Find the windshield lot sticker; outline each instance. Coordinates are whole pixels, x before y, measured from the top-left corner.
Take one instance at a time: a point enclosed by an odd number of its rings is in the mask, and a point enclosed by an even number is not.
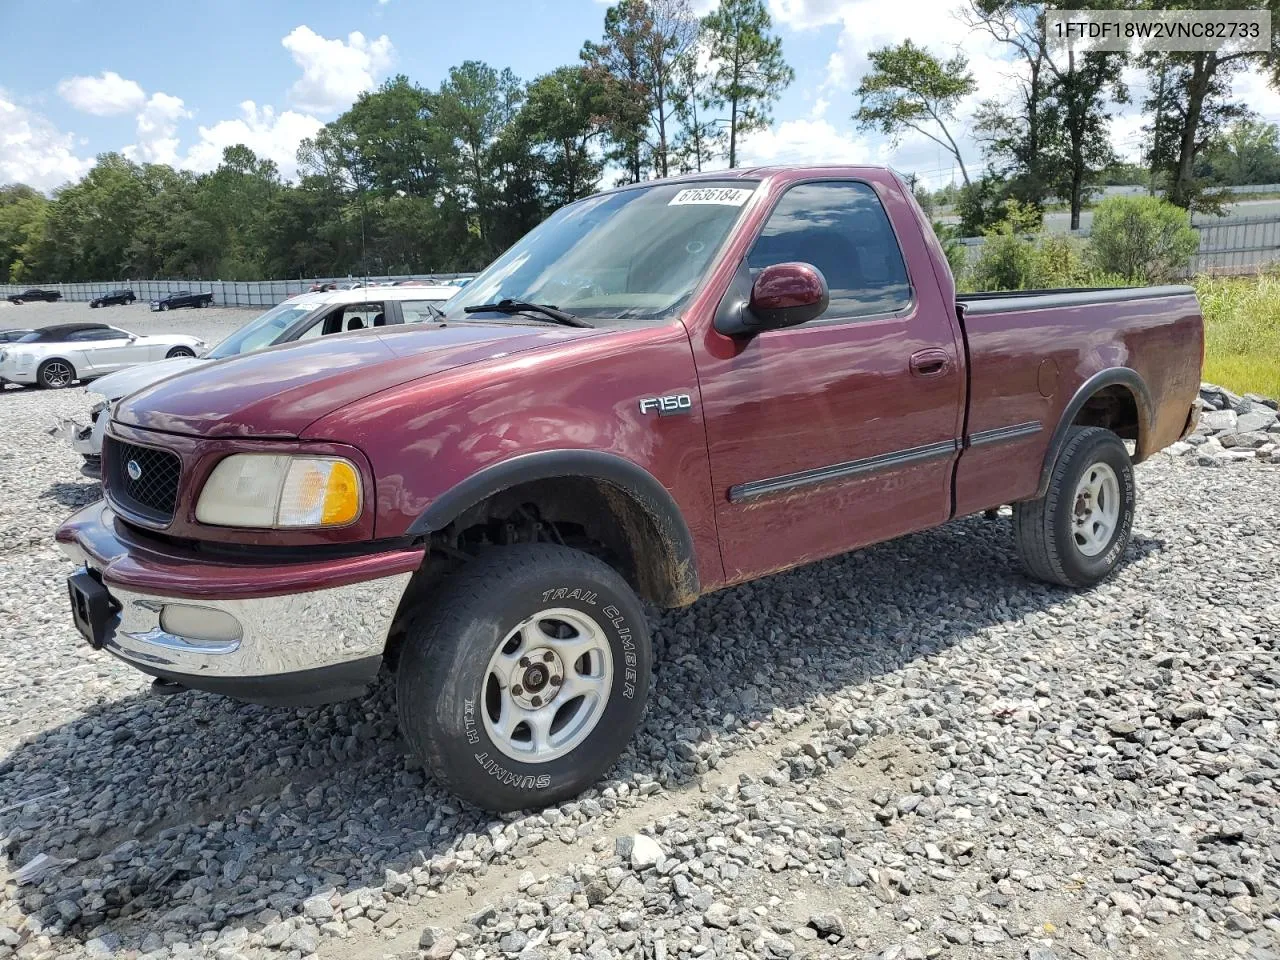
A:
[[[682,205],[701,205],[710,204],[717,205],[742,206],[754,191],[752,189],[740,188],[692,188],[680,190],[669,202],[669,206]]]

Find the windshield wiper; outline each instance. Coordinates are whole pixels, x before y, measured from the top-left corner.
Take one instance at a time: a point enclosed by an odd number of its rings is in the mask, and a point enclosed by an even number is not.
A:
[[[589,328],[594,326],[589,321],[558,309],[553,305],[532,303],[505,298],[493,303],[467,306],[463,309],[465,313],[493,312],[513,314],[524,312],[536,313],[553,322],[570,327]]]

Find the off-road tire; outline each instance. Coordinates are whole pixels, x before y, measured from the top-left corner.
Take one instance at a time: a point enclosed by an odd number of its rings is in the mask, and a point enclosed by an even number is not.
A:
[[[640,601],[622,577],[605,563],[581,551],[549,543],[492,548],[443,582],[407,630],[397,669],[397,703],[401,730],[413,750],[440,783],[456,795],[486,810],[503,811],[542,807],[575,796],[596,782],[626,748],[643,712],[649,688],[652,658],[649,632]],[[509,632],[526,619],[551,608],[568,608],[586,614],[601,627],[613,660],[612,685],[601,716],[584,740],[568,753],[545,762],[525,763],[504,754],[489,735],[481,711],[486,709],[485,684],[491,658]]]
[[[1013,527],[1016,547],[1027,572],[1033,577],[1050,583],[1077,588],[1092,586],[1112,574],[1122,559],[1130,540],[1136,500],[1132,463],[1122,440],[1112,431],[1098,427],[1074,427],[1070,432],[1053,466],[1047,492],[1043,498],[1013,504]],[[1108,543],[1096,556],[1086,556],[1078,547],[1073,534],[1075,493],[1083,475],[1094,463],[1106,463],[1118,479],[1120,499],[1119,519]]]
[[[37,371],[37,385],[44,389],[61,389],[71,386],[77,378],[73,364],[61,358],[50,358],[41,363]],[[52,372],[51,368],[56,364],[60,364],[70,370],[70,378],[64,382],[54,382],[51,378]]]

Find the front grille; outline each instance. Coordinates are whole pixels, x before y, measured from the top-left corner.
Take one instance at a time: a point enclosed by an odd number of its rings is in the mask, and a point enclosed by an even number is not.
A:
[[[157,523],[167,523],[172,519],[176,505],[181,467],[181,459],[173,452],[137,445],[107,437],[104,446],[105,461],[107,465],[106,488],[109,497],[127,511]],[[134,464],[134,470],[130,472],[130,464]]]

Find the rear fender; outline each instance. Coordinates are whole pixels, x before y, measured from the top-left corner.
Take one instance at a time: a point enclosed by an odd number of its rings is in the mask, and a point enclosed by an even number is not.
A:
[[[1145,455],[1141,445],[1144,437],[1148,436],[1153,423],[1154,408],[1149,390],[1139,374],[1133,369],[1126,367],[1112,367],[1098,372],[1087,379],[1077,390],[1065,408],[1046,450],[1035,498],[1044,497],[1048,489],[1054,465],[1066,441],[1071,428],[1086,403],[1100,391],[1109,387],[1118,386],[1126,388],[1134,398],[1138,416],[1138,445],[1133,462],[1140,462]]]

